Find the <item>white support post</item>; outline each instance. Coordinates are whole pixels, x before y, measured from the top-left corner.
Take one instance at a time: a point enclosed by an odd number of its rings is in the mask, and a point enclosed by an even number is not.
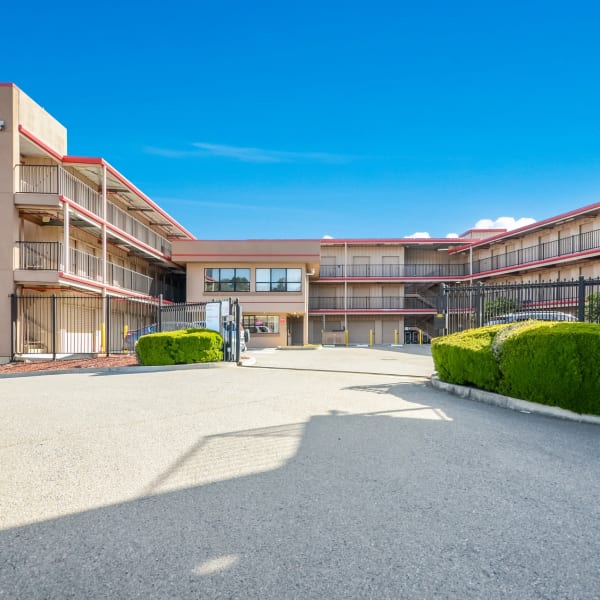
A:
[[[62,268],[63,273],[70,273],[70,210],[68,202],[64,202],[64,206],[63,211],[64,215],[63,236],[63,247],[64,255],[62,258],[63,267]]]
[[[106,228],[107,214],[107,172],[106,165],[102,165],[102,216],[103,220],[102,227],[102,253],[101,257],[102,271],[102,281],[105,285],[107,282],[107,232]],[[104,293],[107,291],[104,287]]]

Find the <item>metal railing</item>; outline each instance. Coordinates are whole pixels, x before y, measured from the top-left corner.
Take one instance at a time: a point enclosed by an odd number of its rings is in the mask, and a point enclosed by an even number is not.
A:
[[[574,235],[548,242],[541,243],[495,256],[473,261],[473,274],[529,264],[536,262],[600,248],[600,230],[594,230],[589,232]]]
[[[25,270],[43,270],[60,271],[64,270],[64,245],[60,242],[17,242],[16,246],[18,255],[17,268]],[[107,284],[129,290],[149,295],[153,285],[153,278],[135,271],[108,261],[107,266]],[[96,282],[102,282],[102,259],[98,257],[74,248],[70,248],[68,273],[86,279]]]
[[[103,218],[102,201],[102,195],[95,190],[61,167],[54,165],[18,165],[19,193],[59,194],[64,196],[79,206],[101,219]],[[171,242],[120,208],[109,201],[107,205],[107,222],[141,242],[170,257],[172,252]]]
[[[320,278],[397,278],[430,277],[436,278],[445,277],[460,277],[468,275],[468,265],[464,264],[398,264],[394,265],[384,264],[358,264],[348,265],[339,264],[335,265],[322,265],[320,268]]]
[[[449,333],[490,324],[509,323],[533,318],[543,320],[600,322],[600,279],[589,279],[579,278],[579,280],[532,283],[510,284],[442,285],[437,313],[445,316],[445,330]]]
[[[51,359],[66,358],[80,354],[108,354],[133,352],[140,337],[146,334],[183,328],[203,326],[206,320],[206,303],[164,305],[161,299],[150,301],[107,296],[44,295],[20,296],[13,294],[10,296],[11,316],[10,327],[0,330],[11,334],[11,358],[21,355],[47,355]],[[234,333],[239,330],[240,318],[239,304],[237,300],[222,303],[218,313],[222,321],[224,342],[224,360],[239,362],[241,345],[239,337]]]
[[[419,311],[428,310],[434,312],[437,310],[437,298],[433,297],[429,302],[422,298],[411,296],[394,297],[350,296],[345,299],[342,297],[311,297],[309,300],[309,310],[415,310]]]

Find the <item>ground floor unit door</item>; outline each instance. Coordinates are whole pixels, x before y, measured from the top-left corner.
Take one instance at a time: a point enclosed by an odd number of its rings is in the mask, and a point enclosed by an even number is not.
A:
[[[302,346],[304,343],[303,336],[304,322],[304,318],[301,316],[288,316],[287,320],[288,330],[288,345],[297,346]]]

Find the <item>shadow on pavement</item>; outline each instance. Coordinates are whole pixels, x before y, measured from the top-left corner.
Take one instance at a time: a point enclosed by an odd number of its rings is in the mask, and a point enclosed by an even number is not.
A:
[[[592,526],[588,530],[589,540],[582,540],[564,515],[561,522],[561,552],[555,554],[554,506],[548,497],[541,512],[536,499],[541,491],[525,469],[510,486],[525,489],[531,501],[522,515],[509,512],[513,493],[491,468],[476,480],[469,476],[475,461],[488,458],[485,449],[463,464],[450,464],[444,445],[436,440],[451,435],[452,419],[417,405],[414,409],[357,415],[337,413],[313,417],[307,422],[243,431],[202,439],[145,489],[145,498],[0,532],[0,594],[8,598],[274,598],[452,598],[535,597],[537,582],[558,572],[562,555],[576,550],[581,572],[588,574],[588,591],[600,589],[595,555],[583,556],[579,548],[596,543]],[[185,469],[192,478],[206,469],[202,451],[208,442],[233,440],[242,441],[245,449],[235,460],[254,461],[253,445],[269,443],[275,453],[281,440],[298,440],[297,453],[278,469],[163,493],[160,488]],[[530,552],[524,538],[538,536],[540,545],[536,553]],[[398,386],[366,386],[382,393],[400,393]],[[564,589],[555,589],[557,597],[574,582],[562,574]]]

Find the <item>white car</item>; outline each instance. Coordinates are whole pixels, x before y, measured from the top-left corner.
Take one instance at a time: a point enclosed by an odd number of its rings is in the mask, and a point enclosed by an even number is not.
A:
[[[555,311],[539,310],[531,310],[529,311],[521,311],[497,316],[487,321],[484,325],[493,325],[504,324],[528,320],[561,321],[575,322],[579,320],[573,315],[567,313]]]

